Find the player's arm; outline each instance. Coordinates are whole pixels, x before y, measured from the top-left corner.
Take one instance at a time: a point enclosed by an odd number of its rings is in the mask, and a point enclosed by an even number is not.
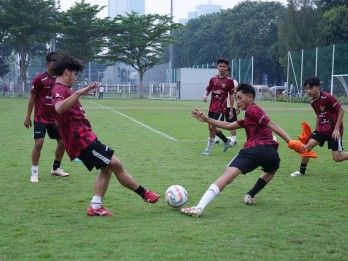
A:
[[[61,101],[58,101],[54,106],[55,109],[58,114],[62,114],[63,113],[73,106],[77,101],[79,97],[83,95],[85,96],[89,95],[89,92],[93,89],[95,89],[99,87],[100,85],[100,83],[96,82],[92,82],[87,86],[73,93],[72,95],[65,99]]]
[[[277,134],[287,142],[285,143],[289,143],[289,142],[291,139],[289,135],[277,124],[271,121],[266,125],[266,126],[272,130],[273,132]]]
[[[27,128],[32,127],[32,125],[31,116],[34,105],[35,104],[36,94],[30,93],[30,95],[28,103],[26,116],[24,122],[24,126]]]
[[[206,90],[204,96],[203,97],[203,101],[206,102],[208,101],[208,97],[210,93],[210,91]]]
[[[231,130],[241,128],[241,126],[235,122],[231,123],[223,121],[217,120],[215,120],[209,117],[202,112],[198,109],[194,109],[191,113],[197,120],[204,122],[206,122],[219,128],[222,128],[227,130]]]
[[[345,111],[343,108],[344,107],[341,107],[338,112],[338,115],[334,130],[332,134],[332,136],[336,141],[340,136],[340,131],[339,129],[342,123],[343,118]]]

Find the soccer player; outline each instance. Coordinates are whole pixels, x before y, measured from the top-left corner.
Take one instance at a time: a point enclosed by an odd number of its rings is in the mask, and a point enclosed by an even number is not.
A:
[[[216,120],[209,117],[197,109],[192,111],[192,115],[200,121],[205,122],[211,125],[228,130],[243,128],[245,129],[247,138],[243,148],[231,161],[228,165],[225,171],[208,189],[200,200],[198,205],[193,207],[184,208],[180,209],[182,213],[196,217],[200,216],[207,205],[217,196],[221,193],[226,186],[232,182],[240,174],[247,174],[261,165],[263,172],[252,189],[248,191],[244,198],[245,204],[251,205],[255,204],[254,196],[264,188],[273,177],[279,167],[280,159],[277,150],[279,143],[273,139],[272,131],[279,135],[288,143],[292,140],[282,128],[272,121],[261,108],[254,103],[255,95],[255,89],[250,84],[240,83],[236,89],[236,100],[238,108],[245,111],[245,118],[232,123]]]
[[[211,99],[209,107],[209,111],[208,115],[210,118],[222,121],[224,120],[224,112],[226,111],[227,101],[228,98],[232,107],[233,107],[234,101],[234,84],[233,79],[228,76],[228,69],[229,61],[225,59],[218,59],[217,63],[218,65],[218,75],[213,76],[210,80],[205,92],[203,99],[204,103],[208,101],[208,97],[211,92]],[[215,141],[215,135],[222,139],[224,143],[224,153],[231,145],[231,139],[226,137],[219,128],[214,125],[210,124],[208,125],[210,136],[209,134],[208,143],[206,148],[201,155],[205,156],[210,154],[212,146]],[[231,111],[229,116],[233,117],[233,111]]]
[[[320,86],[320,79],[317,77],[311,77],[305,80],[304,85],[307,95],[312,98],[310,103],[316,115],[317,115],[315,131],[311,135],[306,146],[309,151],[318,145],[322,147],[326,141],[327,142],[328,148],[332,150],[332,157],[335,162],[340,162],[348,159],[348,152],[343,152],[342,142],[343,128],[343,124],[342,120],[345,112],[341,105],[334,96],[328,93],[321,91]],[[301,157],[300,169],[291,174],[293,177],[305,175],[306,170],[310,157]]]
[[[83,95],[87,95],[92,91],[97,89],[101,84],[93,82],[81,89],[74,92],[71,89],[76,80],[77,73],[84,70],[84,64],[72,56],[66,53],[61,53],[57,59],[53,70],[57,76],[56,82],[53,91],[53,105],[56,112],[55,116],[60,133],[64,141],[67,153],[72,161],[78,157],[90,172],[93,168],[100,169],[100,173],[97,178],[94,187],[94,194],[87,212],[87,216],[113,216],[110,212],[103,207],[102,200],[107,190],[112,173],[114,173],[119,182],[125,187],[133,191],[141,196],[145,202],[156,203],[161,196],[154,193],[150,190],[146,189],[138,184],[132,176],[126,171],[118,158],[114,155],[114,151],[109,147],[101,143],[94,132],[92,131],[90,123],[83,108],[78,99]]]
[[[27,128],[32,127],[31,115],[34,107],[34,130],[33,138],[35,142],[32,152],[32,163],[31,172],[32,172],[30,180],[32,182],[39,182],[39,162],[45,136],[47,131],[49,138],[57,140],[57,145],[55,153],[55,157],[51,174],[55,176],[66,177],[70,175],[60,168],[61,161],[63,157],[65,149],[57,128],[54,117],[54,110],[51,105],[52,101],[51,92],[56,79],[52,69],[56,59],[57,53],[55,52],[51,52],[46,57],[46,65],[47,71],[35,77],[33,81],[25,118],[24,125]]]

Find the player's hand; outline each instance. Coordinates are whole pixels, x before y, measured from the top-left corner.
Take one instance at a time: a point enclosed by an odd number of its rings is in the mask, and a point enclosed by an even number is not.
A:
[[[334,131],[332,133],[332,138],[336,141],[340,138],[340,134],[339,129],[334,129]]]
[[[93,95],[94,97],[94,94],[89,92],[92,90],[98,88],[101,86],[101,83],[97,82],[91,82],[89,85],[77,91],[81,95]]]
[[[24,125],[25,127],[29,129],[29,127],[32,127],[32,122],[30,118],[25,118]]]
[[[204,96],[203,99],[204,102],[207,102],[208,100],[208,96]]]
[[[237,114],[239,114],[241,110],[238,106],[235,108]]]
[[[204,122],[207,120],[208,116],[207,116],[202,112],[198,109],[193,109],[195,110],[192,110],[191,114],[198,120]]]

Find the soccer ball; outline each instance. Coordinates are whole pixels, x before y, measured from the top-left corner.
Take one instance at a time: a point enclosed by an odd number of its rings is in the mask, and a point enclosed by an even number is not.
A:
[[[182,206],[187,202],[188,198],[188,194],[186,190],[182,186],[178,185],[172,185],[166,190],[165,195],[165,199],[168,205],[172,207],[177,208]]]

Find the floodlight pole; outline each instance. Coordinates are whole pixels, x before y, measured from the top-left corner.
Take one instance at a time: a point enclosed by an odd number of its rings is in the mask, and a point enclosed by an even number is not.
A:
[[[173,71],[172,73],[173,67],[173,44],[170,44],[169,49],[169,62],[168,66],[169,74],[169,82],[172,83],[173,83]],[[170,16],[173,20],[173,0],[171,0],[170,7]],[[172,36],[172,30],[170,30],[170,36]]]

